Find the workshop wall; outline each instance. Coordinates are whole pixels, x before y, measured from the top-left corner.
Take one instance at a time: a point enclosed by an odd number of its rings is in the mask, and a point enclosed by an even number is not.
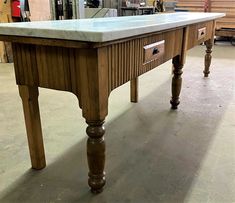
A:
[[[37,21],[50,20],[51,18],[50,1],[51,0],[42,0],[38,1],[32,0],[28,0],[30,9],[31,17],[30,15],[30,20],[33,21]]]

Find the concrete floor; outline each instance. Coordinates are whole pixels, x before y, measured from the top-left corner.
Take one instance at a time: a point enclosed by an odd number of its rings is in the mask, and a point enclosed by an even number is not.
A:
[[[221,45],[214,48],[213,59],[210,78],[205,79],[202,74],[203,66],[204,46],[199,46],[189,52],[183,75],[184,79],[179,110],[171,112],[169,103],[171,80],[171,61],[140,77],[140,100],[138,104],[129,103],[129,84],[124,85],[113,92],[110,97],[109,108],[109,114],[106,125],[107,159],[106,165],[107,183],[104,192],[98,195],[92,195],[89,191],[87,185],[86,143],[85,124],[75,96],[69,93],[40,89],[40,105],[42,123],[47,161],[47,168],[38,172],[30,169],[30,164],[21,103],[14,80],[13,65],[0,64],[0,198],[0,202],[46,203],[59,202],[104,203],[154,203],[158,202],[171,203],[189,202],[194,203],[235,203],[235,48],[229,45]]]

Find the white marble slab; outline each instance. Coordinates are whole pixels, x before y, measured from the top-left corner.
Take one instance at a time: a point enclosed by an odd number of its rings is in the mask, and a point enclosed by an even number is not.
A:
[[[95,42],[102,42],[120,39],[129,37],[153,32],[160,31],[172,28],[206,21],[216,19],[226,15],[222,13],[202,13],[180,12],[170,13],[150,15],[120,17],[88,19],[73,20],[53,21],[32,22],[0,24],[0,35],[4,35],[25,36],[46,38],[59,39],[73,40]]]

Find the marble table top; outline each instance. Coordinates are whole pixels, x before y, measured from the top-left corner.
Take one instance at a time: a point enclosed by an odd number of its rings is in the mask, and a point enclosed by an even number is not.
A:
[[[175,13],[169,13],[150,15],[135,16],[115,17],[106,18],[86,19],[71,20],[51,21],[32,22],[12,23],[0,23],[0,35],[9,35],[18,36],[33,37],[57,39],[74,40],[78,41],[99,42],[103,42],[125,38],[153,32],[160,31],[173,28],[187,25],[205,21],[212,20],[225,16],[225,14],[221,13],[205,13],[183,12],[177,12]]]

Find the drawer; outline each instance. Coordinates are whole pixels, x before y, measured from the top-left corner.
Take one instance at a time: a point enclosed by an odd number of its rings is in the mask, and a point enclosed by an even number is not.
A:
[[[199,41],[203,39],[205,39],[207,32],[207,27],[205,26],[206,27],[199,28],[198,30],[197,37],[198,42]]]
[[[144,64],[154,60],[160,59],[164,54],[165,50],[165,40],[162,40],[145,46],[143,47],[144,49]]]
[[[181,53],[181,49],[183,36],[183,29],[178,29],[180,30],[176,30],[150,36],[143,39],[141,41],[142,50],[138,50],[140,51],[140,59],[139,57],[140,63],[140,73],[145,72],[156,67],[157,66],[162,64],[168,60]]]
[[[190,25],[189,28],[188,44],[187,48],[190,49],[196,45],[200,44],[207,40],[211,38],[213,34],[214,25],[213,21],[209,21],[211,22],[199,23],[201,24]]]

